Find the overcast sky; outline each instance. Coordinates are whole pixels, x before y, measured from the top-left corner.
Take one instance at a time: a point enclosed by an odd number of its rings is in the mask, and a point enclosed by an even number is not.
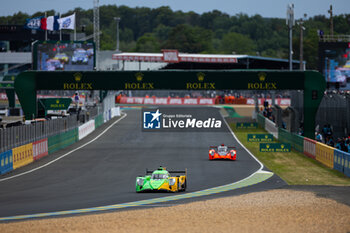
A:
[[[350,14],[350,0],[265,0],[215,0],[211,1],[207,0],[99,0],[100,5],[107,5],[111,4],[115,5],[125,5],[131,7],[145,7],[156,8],[162,6],[170,6],[172,10],[193,11],[199,13],[207,12],[216,9],[227,13],[233,15],[240,13],[245,13],[249,15],[259,14],[264,17],[274,17],[285,18],[287,4],[294,3],[295,7],[295,18],[301,18],[305,12],[308,16],[321,15],[328,15],[327,11],[332,3],[333,7],[333,11],[335,15],[344,14]],[[0,16],[12,15],[20,11],[27,13],[32,14],[38,11],[42,11],[54,9],[57,12],[64,13],[77,7],[80,7],[84,9],[89,9],[93,7],[93,0],[8,0],[0,0],[2,2],[0,10]]]

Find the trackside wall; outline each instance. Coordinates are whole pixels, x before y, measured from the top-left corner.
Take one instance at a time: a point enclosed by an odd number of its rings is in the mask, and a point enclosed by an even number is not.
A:
[[[330,168],[337,170],[350,177],[350,153],[344,152],[311,139],[294,134],[287,131],[283,129],[276,127],[274,123],[266,118],[262,115],[258,113],[257,120],[259,126],[263,128],[272,134],[280,141],[286,143],[290,143],[293,149],[303,153],[307,156],[318,161],[324,165]],[[277,128],[277,134],[277,138],[276,135],[275,128]]]

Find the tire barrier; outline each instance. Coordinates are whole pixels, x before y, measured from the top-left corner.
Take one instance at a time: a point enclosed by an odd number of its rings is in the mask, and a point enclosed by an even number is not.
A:
[[[86,123],[80,126],[79,125],[78,132],[78,139],[80,140],[85,137],[91,133],[95,130],[95,120],[91,120]]]
[[[98,106],[90,116],[95,118],[82,126],[83,127],[78,127],[79,123],[76,116],[73,116],[52,121],[48,121],[44,123],[36,123],[34,129],[32,125],[23,125],[22,128],[32,128],[34,131],[20,131],[12,127],[0,132],[0,145],[3,150],[0,154],[0,175],[10,172],[10,171],[26,165],[32,162],[66,147],[76,142],[80,139],[84,137],[100,126],[104,123],[104,115]],[[114,96],[110,96],[105,98],[103,102],[103,109],[105,109],[108,114],[108,119],[121,115],[119,107],[115,108]],[[23,141],[16,141],[19,137]],[[22,143],[33,142],[25,145]],[[22,145],[14,148],[14,145]],[[80,128],[80,135],[79,134],[79,128]],[[8,143],[9,140],[12,143]],[[13,148],[10,150],[7,148]]]
[[[13,159],[12,150],[9,150],[0,154],[0,175],[3,174],[7,173],[13,170]]]
[[[350,177],[350,153],[345,153],[343,154],[344,162],[344,174],[349,177]]]
[[[13,169],[17,169],[18,168],[26,165],[32,162],[33,162],[33,148],[32,143],[28,143],[30,144],[23,145],[12,149],[13,159]]]
[[[333,168],[334,162],[334,148],[326,145],[322,143],[318,142],[316,144],[316,160],[320,162],[328,167]]]
[[[312,140],[308,138],[304,137],[304,154],[311,158],[315,159],[316,157],[316,141]]]
[[[48,142],[47,138],[31,143],[33,144],[33,159],[36,160],[37,160],[43,157],[48,155]]]
[[[48,153],[51,154],[72,144],[78,141],[78,128],[65,132],[57,135],[52,136],[48,138]]]
[[[334,152],[334,167],[333,167],[334,169],[339,171],[343,173],[344,173],[344,169],[346,156],[347,153],[344,152],[337,149],[335,149]]]
[[[274,123],[263,116],[263,115],[259,114],[257,116],[257,121],[260,126],[267,131],[271,133],[281,142],[286,143],[290,143],[293,148],[303,153],[307,156],[318,161],[328,167],[336,170],[350,177],[350,154],[336,149],[314,140],[291,133],[283,129],[278,128],[277,133],[277,138],[273,132],[277,129]]]

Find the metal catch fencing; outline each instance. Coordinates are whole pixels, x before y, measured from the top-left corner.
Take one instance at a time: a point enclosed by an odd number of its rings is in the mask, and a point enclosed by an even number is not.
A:
[[[45,138],[71,130],[78,127],[81,124],[89,120],[89,119],[93,119],[100,114],[103,113],[103,106],[97,105],[96,107],[90,108],[85,112],[80,114],[74,114],[66,117],[37,122],[31,124],[25,125],[15,126],[7,128],[0,128],[0,153],[4,152],[13,148],[26,144],[40,140]]]
[[[342,137],[348,135],[350,132],[350,95],[342,93],[334,93],[330,92],[325,94],[318,109],[315,120],[316,124],[316,130],[321,131],[325,124],[329,124],[333,130],[333,137]],[[294,92],[292,96],[292,107],[296,109],[300,115],[298,117],[299,121],[303,121],[302,109],[303,107],[302,97],[303,93],[301,92]]]

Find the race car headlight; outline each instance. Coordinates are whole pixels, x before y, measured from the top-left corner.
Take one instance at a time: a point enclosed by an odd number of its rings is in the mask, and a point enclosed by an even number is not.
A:
[[[212,150],[208,153],[212,156],[214,156],[215,152]]]
[[[235,151],[231,151],[231,156],[234,156],[235,155]]]
[[[140,186],[142,186],[144,182],[144,179],[140,178],[137,179],[137,184]]]
[[[169,186],[173,186],[176,182],[175,178],[171,178],[170,180],[169,178]]]

